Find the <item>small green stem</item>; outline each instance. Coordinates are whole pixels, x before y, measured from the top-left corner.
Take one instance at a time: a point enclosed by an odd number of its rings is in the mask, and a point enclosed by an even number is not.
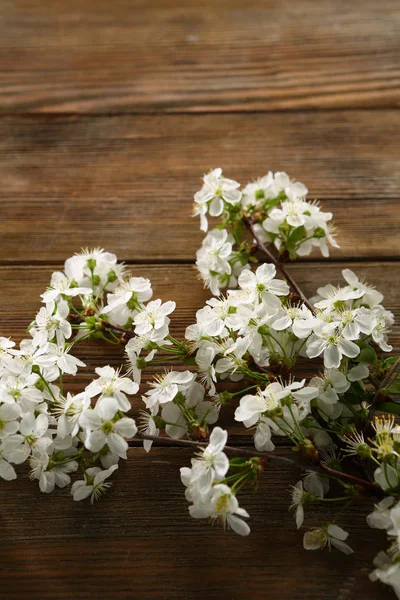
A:
[[[338,502],[349,501],[349,496],[342,496],[344,497],[330,498],[320,498],[314,497],[315,500],[319,502]]]
[[[351,503],[353,501],[350,499],[340,510],[335,517],[332,522],[333,523],[335,523],[339,517],[347,508]]]
[[[63,397],[63,374],[61,369],[59,367],[59,379],[60,393]]]
[[[44,383],[48,391],[52,397],[55,403],[57,404],[58,402],[54,395],[54,394],[51,389],[48,382],[47,381],[42,375],[40,372],[39,375],[40,378]]]
[[[243,394],[246,392],[259,387],[258,385],[254,385],[247,388],[243,389],[242,389],[238,391],[231,394],[232,396],[233,397],[238,395]]]
[[[109,282],[107,278],[106,282],[100,290],[94,299],[94,303],[97,303],[98,299],[99,301],[100,296],[104,291],[106,287]]]
[[[172,335],[168,334],[167,337],[167,339],[173,343],[175,345],[180,346],[182,342],[179,341],[175,339]]]
[[[183,429],[187,430],[187,429],[184,425],[180,425],[180,424],[167,421],[164,421],[165,424],[168,425],[182,428]]]
[[[294,415],[291,404],[288,407],[294,423],[296,429],[297,429],[300,436],[300,439],[304,441],[305,437]]]
[[[308,338],[305,338],[297,350],[294,357],[293,357],[296,361],[297,359],[297,358],[301,350],[305,344]]]
[[[285,349],[279,341],[279,340],[275,339],[277,338],[269,332],[268,332],[267,336],[271,337],[279,346],[281,349],[283,353],[284,358],[287,359],[287,355]]]
[[[249,477],[249,473],[247,471],[243,476],[238,479],[236,483],[234,483],[231,489],[235,496],[246,483]]]

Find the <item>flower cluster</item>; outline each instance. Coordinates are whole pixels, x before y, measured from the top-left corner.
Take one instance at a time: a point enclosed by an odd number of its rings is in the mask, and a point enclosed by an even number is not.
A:
[[[227,297],[213,298],[207,301],[206,306],[196,312],[196,324],[188,327],[186,331],[186,338],[197,351],[196,360],[200,373],[213,396],[217,374],[233,377],[235,381],[238,376],[246,374],[249,360],[253,361],[260,367],[268,366],[270,359],[280,356],[283,351],[280,331],[273,329],[274,323],[280,321],[285,314],[280,297],[286,297],[289,293],[289,288],[286,282],[275,278],[276,270],[273,265],[263,264],[254,272],[245,269],[238,277],[239,290],[229,290]],[[300,310],[298,320],[308,314]]]
[[[8,338],[0,338],[0,477],[8,480],[16,478],[15,466],[27,461],[31,469],[31,479],[38,480],[41,492],[49,493],[56,487],[65,487],[71,483],[71,474],[81,469],[84,478],[72,484],[72,495],[76,501],[90,496],[92,501],[111,485],[106,479],[117,469],[119,460],[127,458],[128,439],[134,437],[137,431],[135,420],[125,414],[132,409],[129,397],[137,393],[139,384],[110,366],[95,369],[97,377],[78,394],[64,393],[64,376],[76,376],[79,367],[86,367],[84,362],[72,354],[75,345],[88,337],[105,340],[112,344],[119,344],[121,323],[129,327],[125,332],[134,336],[139,345],[145,336],[168,344],[168,314],[175,308],[175,303],[162,304],[161,299],[145,304],[152,296],[150,281],[143,278],[129,277],[123,264],[119,264],[115,255],[99,250],[85,251],[66,260],[63,272],[54,272],[48,288],[41,296],[43,304],[29,328],[31,338],[22,340],[18,349]],[[160,347],[154,342],[152,349],[153,353]]]
[[[210,401],[205,399],[205,388],[196,381],[196,374],[187,370],[183,372],[168,371],[162,375],[158,375],[150,384],[150,389],[142,398],[148,411],[141,411],[141,425],[140,429],[144,434],[158,435],[161,428],[172,438],[178,439],[186,435],[200,437],[207,431],[208,425],[216,422],[218,418],[218,407]],[[152,442],[146,441],[144,449],[149,450]]]
[[[348,268],[342,272],[347,284],[343,287],[326,286],[318,289],[313,312],[303,303],[292,304],[289,294],[289,287],[285,281],[276,278],[275,265],[263,264],[254,272],[250,270],[243,271],[238,278],[239,290],[229,290],[227,296],[208,300],[205,307],[196,313],[196,324],[187,328],[186,337],[197,351],[196,360],[200,374],[213,396],[217,378],[228,376],[235,380],[248,373],[252,362],[262,368],[273,367],[279,364],[291,369],[299,356],[312,358],[323,357],[325,370],[322,376],[314,378],[311,383],[318,388],[318,404],[322,414],[339,416],[337,405],[340,396],[348,391],[352,383],[367,378],[369,374],[368,366],[376,362],[376,354],[370,343],[376,344],[382,351],[390,351],[391,347],[387,343],[387,334],[393,321],[392,313],[384,309],[381,303],[384,296],[360,280]]]
[[[249,515],[245,509],[240,508],[236,495],[238,483],[244,481],[243,471],[252,472],[242,466],[241,473],[236,472],[234,477],[226,478],[230,465],[228,458],[223,451],[227,440],[227,432],[216,426],[211,433],[208,446],[199,452],[198,457],[193,459],[191,468],[181,467],[181,479],[186,488],[186,498],[191,504],[189,511],[192,517],[198,519],[208,519],[221,521],[224,527],[230,528],[240,535],[245,536],[250,533],[250,528],[242,517],[248,518]],[[226,484],[231,481],[231,487]]]
[[[246,395],[241,398],[239,407],[235,410],[235,420],[243,422],[246,427],[256,427],[254,438],[255,447],[260,451],[272,451],[275,447],[272,441],[272,434],[287,436],[295,441],[303,442],[308,432],[306,428],[301,426],[304,419],[311,414],[311,401],[317,396],[317,388],[310,386],[304,387],[305,380],[298,382],[294,381],[286,385],[278,382],[271,383],[263,389],[259,388],[254,395]],[[331,439],[328,437],[328,444]]]
[[[154,299],[150,279],[133,276],[115,255],[100,249],[83,251],[66,260],[63,272],[55,272],[42,298],[42,306],[28,329],[30,336],[17,347],[9,338],[0,337],[0,479],[16,479],[18,465],[26,462],[42,493],[70,485],[73,499],[93,502],[108,490],[120,459],[127,459],[128,441],[137,436],[148,452],[155,441],[198,448],[189,466],[180,470],[191,517],[216,521],[240,535],[249,535],[248,512],[239,506],[238,494],[244,488],[256,490],[264,468],[276,462],[299,468],[305,473],[291,489],[291,507],[297,528],[303,528],[308,509],[318,505],[339,510],[322,525],[307,524],[302,543],[307,551],[334,547],[347,555],[353,552],[346,542],[348,533],[335,523],[349,504],[365,502],[374,495],[381,501],[367,520],[370,526],[384,529],[392,542],[388,552],[379,554],[371,577],[393,586],[400,599],[400,429],[393,416],[400,413],[400,359],[378,357],[378,352],[391,352],[388,338],[394,315],[382,306],[383,295],[347,269],[343,269],[344,286],[322,285],[309,301],[286,268],[286,260],[310,253],[315,246],[327,257],[329,243],[334,246],[330,215],[305,199],[309,190],[283,173],[270,173],[240,190],[237,182],[224,177],[220,168],[204,176],[202,189],[195,194],[195,215],[200,215],[202,231],[208,232],[208,216],[221,218],[221,223],[206,235],[195,261],[202,280],[213,295],[196,314],[196,322],[188,326],[181,342],[169,332],[175,301]],[[75,348],[87,338],[125,348],[126,367],[99,366],[92,381],[73,395],[66,387],[84,364]],[[227,446],[228,432],[215,425],[228,404],[242,434],[249,429],[256,449]],[[278,435],[291,447],[291,459],[273,453]],[[131,397],[140,393],[144,407],[137,416],[132,410]],[[154,375],[154,366],[170,362],[174,366]],[[305,377],[305,364],[314,368],[311,376]],[[142,374],[151,365],[153,378]]]
[[[71,345],[58,345],[50,341],[35,347],[35,332],[32,340],[23,340],[18,350],[7,338],[1,338],[0,419],[1,455],[0,476],[8,480],[17,478],[14,466],[28,460],[31,467],[31,478],[39,480],[40,491],[51,492],[55,486],[64,487],[70,483],[70,474],[78,470],[79,466],[86,472],[85,466],[99,461],[103,466],[116,466],[120,458],[126,458],[127,443],[125,439],[135,436],[136,428],[134,420],[123,415],[131,407],[126,397],[118,391],[123,381],[111,367],[96,369],[101,379],[94,381],[82,392],[74,396],[69,393],[64,397],[61,385],[63,374],[75,375],[79,366],[85,366],[83,362],[70,354]],[[94,408],[90,408],[90,398],[100,393],[100,386],[103,391]],[[127,380],[130,393],[134,393],[138,387],[131,381]]]
[[[360,354],[362,350],[368,347],[368,342],[373,341],[383,352],[389,352],[393,348],[387,344],[387,335],[394,320],[393,314],[382,306],[383,295],[368,285],[359,280],[351,270],[346,269],[341,272],[347,284],[343,287],[335,287],[330,284],[317,290],[317,295],[314,299],[314,305],[317,311],[313,326],[313,334],[307,345],[307,354],[309,358],[314,358],[323,354],[325,368],[338,368],[343,358],[356,359]]]
[[[400,426],[395,425],[395,421],[393,416],[384,416],[382,417],[375,417],[372,423],[372,434],[370,438],[366,441],[364,434],[354,430],[348,433],[346,440],[347,447],[346,452],[351,455],[357,455],[363,458],[369,458],[373,459],[375,466],[374,477],[376,484],[380,486],[386,493],[400,492]]]
[[[243,251],[233,250],[234,240],[233,236],[228,233],[226,229],[215,229],[207,234],[203,241],[202,246],[197,252],[196,259],[196,265],[199,272],[200,278],[203,282],[205,287],[211,291],[213,295],[219,295],[221,289],[226,288],[234,288],[237,284],[237,278],[243,270],[250,268],[248,262],[249,256],[247,252]]]
[[[330,222],[332,218],[332,213],[322,211],[316,201],[310,202],[305,199],[308,191],[304,184],[291,180],[285,172],[269,173],[267,175],[244,187],[242,203],[245,216],[257,216],[257,231],[262,241],[266,243],[272,243],[281,254],[286,253],[292,258],[309,255],[314,248],[319,248],[323,256],[329,256],[329,244],[337,248],[338,246],[332,234],[334,229]]]
[[[200,215],[201,221],[201,230],[206,232],[208,228],[207,213],[212,217],[223,216],[223,226],[231,225],[239,253],[243,250],[240,230],[237,226],[238,220],[245,218],[255,222],[255,230],[262,242],[273,245],[282,256],[286,254],[292,259],[310,254],[314,248],[319,248],[323,256],[329,256],[329,244],[338,249],[338,245],[333,236],[332,214],[321,210],[317,201],[311,202],[305,199],[308,191],[304,184],[292,180],[285,172],[269,173],[244,187],[242,193],[238,189],[241,184],[223,176],[222,171],[219,167],[203,177],[203,188],[194,195],[194,216]],[[206,266],[203,262],[199,268],[204,277]],[[228,277],[226,284],[230,285]]]

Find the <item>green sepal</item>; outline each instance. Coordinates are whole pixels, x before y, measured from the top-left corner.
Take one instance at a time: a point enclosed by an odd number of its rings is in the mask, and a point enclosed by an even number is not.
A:
[[[378,361],[377,355],[374,349],[370,345],[366,345],[361,348],[361,349],[360,353],[356,359],[354,359],[358,362],[360,362],[365,363],[369,365],[376,365]]]

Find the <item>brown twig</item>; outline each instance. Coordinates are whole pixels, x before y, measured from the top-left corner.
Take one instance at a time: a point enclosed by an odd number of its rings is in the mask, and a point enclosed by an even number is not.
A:
[[[101,325],[104,330],[115,331],[121,333],[121,335],[129,339],[134,337],[135,333],[132,331],[119,326],[113,325],[104,320],[100,320]],[[72,313],[70,313],[68,318],[72,322],[78,324],[85,323],[85,318]]]
[[[268,249],[262,241],[255,230],[252,221],[247,217],[243,217],[243,221],[256,241],[258,248],[277,269],[287,281],[292,289],[308,308],[313,313],[314,309],[304,293],[290,274],[286,270],[282,261],[276,258]]]
[[[338,471],[329,467],[323,463],[317,464],[286,458],[270,453],[266,453],[229,446],[225,446],[224,451],[231,454],[250,458],[257,457],[261,458],[264,466],[271,464],[283,465],[294,468],[293,467],[318,473],[327,473],[334,476],[339,479],[359,486],[369,492],[379,496],[380,492],[379,488],[374,484],[347,473]],[[159,436],[155,436],[141,433],[137,433],[136,438],[152,441],[162,446],[191,447],[189,448],[207,446],[207,442],[201,442],[189,440],[167,438]],[[137,441],[134,438],[133,442]]]

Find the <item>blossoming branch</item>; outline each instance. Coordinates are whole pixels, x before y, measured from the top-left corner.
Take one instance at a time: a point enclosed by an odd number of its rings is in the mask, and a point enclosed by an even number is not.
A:
[[[394,418],[400,411],[398,402],[400,359],[380,356],[393,350],[387,341],[394,315],[383,306],[383,295],[348,269],[342,270],[342,285],[322,284],[309,300],[285,267],[288,262],[317,250],[328,257],[330,246],[336,246],[331,213],[323,212],[317,202],[307,201],[307,188],[284,173],[270,173],[240,190],[240,183],[224,177],[221,168],[204,175],[202,188],[194,196],[194,211],[206,235],[195,260],[200,277],[213,296],[196,312],[196,322],[188,327],[183,341],[171,336],[169,325],[176,303],[154,299],[150,280],[130,274],[113,253],[88,249],[66,260],[63,272],[55,272],[42,296],[43,305],[28,329],[30,336],[17,346],[6,337],[0,339],[0,477],[6,480],[16,479],[15,466],[28,461],[31,479],[37,480],[42,493],[69,486],[75,501],[89,499],[92,503],[107,491],[120,460],[127,458],[128,440],[139,438],[148,452],[154,442],[194,447],[190,466],[182,466],[181,477],[192,518],[215,520],[240,535],[249,535],[248,512],[238,503],[241,489],[257,489],[260,477],[266,476],[271,463],[296,465],[304,476],[293,484],[291,507],[297,528],[304,528],[303,544],[306,551],[334,547],[349,555],[348,534],[336,522],[351,503],[369,506],[368,525],[385,530],[391,546],[379,554],[371,577],[393,586],[400,599],[400,429]],[[64,375],[74,375],[86,365],[74,355],[75,346],[89,339],[122,347],[125,359],[119,370],[107,365],[96,368],[94,380],[75,396],[65,389]],[[227,446],[228,432],[216,425],[227,404],[235,405],[235,419],[253,433],[254,451]],[[170,361],[181,361],[183,368],[157,374],[142,397],[143,410],[132,419],[130,397],[139,393],[143,369]],[[274,455],[276,436],[284,438],[293,448],[293,459]],[[319,504],[330,508],[331,520],[321,524],[312,520],[312,506]],[[307,360],[313,375],[309,380],[299,377],[298,362]],[[209,218],[220,218],[209,232]]]

